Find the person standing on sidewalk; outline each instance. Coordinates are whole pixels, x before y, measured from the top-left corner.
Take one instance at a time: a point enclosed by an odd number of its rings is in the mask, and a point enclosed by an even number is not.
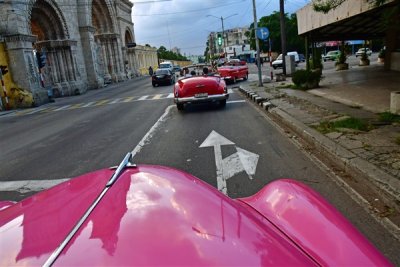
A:
[[[149,65],[148,71],[150,76],[154,75],[153,74],[153,68],[150,66]]]

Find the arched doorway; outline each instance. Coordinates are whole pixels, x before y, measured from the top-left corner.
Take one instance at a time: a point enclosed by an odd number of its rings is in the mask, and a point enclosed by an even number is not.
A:
[[[41,86],[48,89],[52,88],[56,95],[70,95],[80,93],[81,85],[81,78],[77,69],[76,58],[73,51],[76,48],[77,42],[70,39],[65,20],[59,7],[51,1],[43,0],[32,1],[30,23],[32,34],[37,36],[37,40],[33,45],[39,69],[41,80]]]
[[[134,40],[133,35],[129,28],[128,27],[125,31],[125,41],[124,39],[125,45],[125,53],[124,58],[126,58],[125,62],[125,66],[127,77],[131,78],[132,77],[137,76],[139,75],[136,70],[138,69],[135,58],[136,52],[135,48],[136,44],[134,44]]]
[[[100,62],[99,67],[106,83],[112,81],[110,80],[117,81],[123,80],[123,67],[122,54],[119,42],[119,34],[117,33],[115,24],[113,18],[115,18],[115,11],[107,0],[97,0],[92,2],[92,25],[94,28],[94,38],[100,53],[96,53],[100,58]]]

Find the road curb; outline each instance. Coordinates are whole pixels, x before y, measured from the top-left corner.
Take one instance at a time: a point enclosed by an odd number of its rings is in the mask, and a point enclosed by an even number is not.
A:
[[[309,127],[300,121],[294,118],[286,112],[270,103],[268,99],[264,99],[261,103],[256,101],[258,95],[249,89],[240,86],[239,91],[246,95],[256,104],[260,105],[262,109],[282,119],[281,121],[291,128],[300,136],[307,141],[312,143],[320,150],[331,156],[340,167],[347,171],[359,174],[363,176],[380,190],[393,199],[400,202],[400,181],[380,169],[374,165],[363,159],[317,131]],[[374,218],[388,230],[400,241],[400,228],[388,219],[386,218]],[[370,205],[368,201],[358,194],[357,196],[359,204]],[[354,189],[344,181],[340,181],[341,184],[346,187],[346,191],[350,192],[354,192]]]

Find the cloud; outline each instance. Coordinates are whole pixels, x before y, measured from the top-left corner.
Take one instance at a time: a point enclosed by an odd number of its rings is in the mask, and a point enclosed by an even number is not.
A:
[[[237,27],[249,26],[253,21],[253,13],[252,0],[178,0],[166,1],[154,0],[154,2],[147,1],[143,3],[145,0],[130,1],[134,3],[132,14],[136,40],[137,44],[149,44],[157,48],[162,45],[169,49],[176,47],[181,48],[182,54],[191,55],[203,55],[206,47],[207,37],[211,31],[222,31],[221,19],[215,17],[222,17],[224,18],[236,14],[238,14],[223,21],[225,30]],[[279,1],[275,0],[261,1],[256,1],[257,15],[258,19],[279,10]],[[310,0],[285,0],[286,13],[292,13],[304,5]],[[207,15],[216,16],[214,17],[207,17]]]

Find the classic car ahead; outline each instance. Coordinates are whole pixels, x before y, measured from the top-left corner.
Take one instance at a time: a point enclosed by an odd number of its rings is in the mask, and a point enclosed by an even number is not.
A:
[[[234,60],[236,61],[231,61],[222,66],[217,68],[219,75],[224,79],[233,83],[236,83],[237,79],[241,79],[246,80],[248,79],[248,67],[245,61]]]
[[[322,58],[324,62],[329,60],[334,61],[338,58],[340,54],[340,50],[332,50],[334,51],[329,51],[327,54],[322,56]]]
[[[224,80],[220,76],[206,75],[200,76],[194,76],[186,78],[181,79],[176,82],[174,88],[174,100],[179,110],[183,110],[185,104],[201,103],[206,102],[219,102],[222,107],[226,106],[226,101],[229,97],[226,84]]]
[[[159,69],[155,71],[155,72],[152,76],[152,83],[153,87],[157,86],[161,84],[166,84],[171,85],[175,83],[175,75],[168,69]]]
[[[240,199],[231,199],[192,175],[172,168],[150,165],[134,165],[130,163],[130,152],[117,168],[104,169],[75,178],[14,204],[0,201],[0,263],[5,266],[49,266],[53,265],[72,266],[302,266],[391,266],[389,262],[336,210],[320,196],[305,185],[292,180],[277,180],[267,185],[255,195]]]

